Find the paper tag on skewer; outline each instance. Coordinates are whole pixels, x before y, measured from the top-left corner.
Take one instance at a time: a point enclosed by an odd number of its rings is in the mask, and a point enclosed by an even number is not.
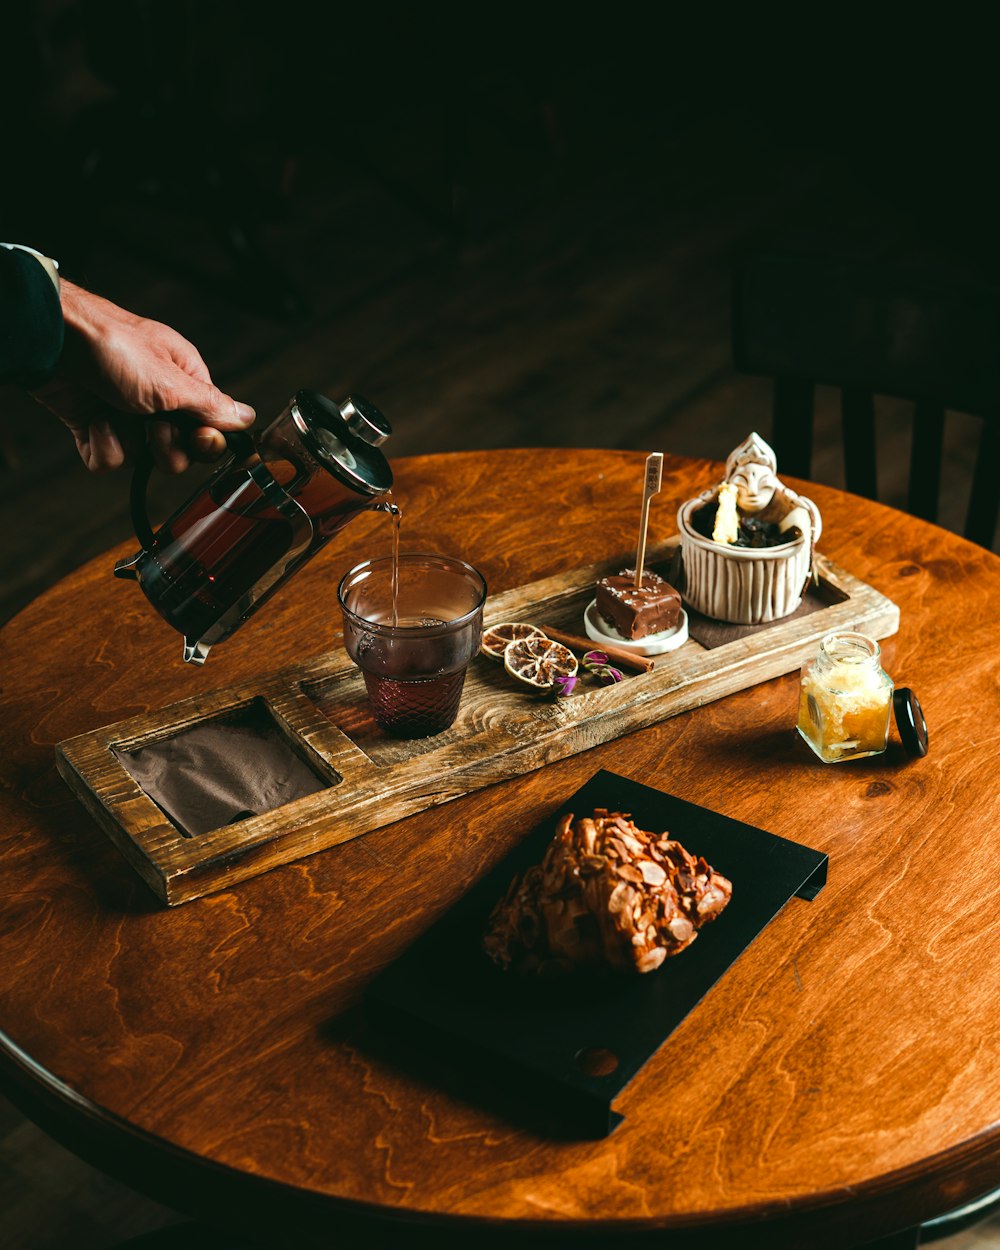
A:
[[[646,475],[644,493],[647,498],[660,492],[662,481],[663,453],[651,453],[647,459],[646,466]]]
[[[651,453],[646,460],[641,519],[634,580],[634,585],[637,590],[641,587],[645,555],[650,499],[661,489],[663,453]]]

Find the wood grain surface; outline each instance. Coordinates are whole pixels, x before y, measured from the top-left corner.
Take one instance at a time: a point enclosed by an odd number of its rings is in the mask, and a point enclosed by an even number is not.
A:
[[[781,677],[167,912],[159,907],[55,773],[53,744],[72,735],[316,655],[337,642],[336,580],[348,565],[389,543],[379,517],[361,518],[202,670],[181,665],[177,640],[133,589],[111,579],[115,550],[59,583],[6,626],[0,810],[0,1019],[4,1081],[41,1121],[97,1161],[172,1203],[264,1230],[294,1219],[298,1237],[327,1241],[343,1230],[431,1225],[436,1245],[593,1234],[631,1240],[668,1231],[676,1244],[844,1245],[900,1229],[1000,1183],[1000,1045],[990,1024],[1000,968],[995,849],[1000,668],[995,622],[1000,563],[992,554],[900,513],[814,486],[829,558],[900,604],[901,629],[883,648],[887,671],[919,692],[931,730],[930,755],[906,764],[895,744],[883,758],[823,767],[793,733],[797,679]],[[830,883],[813,905],[784,912],[693,1012],[624,1093],[625,1126],[603,1143],[559,1141],[384,1058],[356,1009],[365,983],[599,767],[609,768],[829,853]],[[395,462],[408,546],[438,548],[470,559],[498,592],[630,547],[643,455],[572,450],[457,454]],[[677,504],[718,476],[718,465],[669,458],[650,524],[653,542],[671,535]]]

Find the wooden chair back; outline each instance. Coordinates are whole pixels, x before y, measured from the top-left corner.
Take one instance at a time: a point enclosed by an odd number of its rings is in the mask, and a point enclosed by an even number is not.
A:
[[[984,546],[992,547],[1000,497],[1000,288],[941,267],[909,265],[850,251],[767,245],[746,252],[735,261],[733,292],[733,351],[738,370],[774,378],[773,439],[780,466],[792,476],[810,477],[813,440],[813,396],[816,383],[840,388],[846,484],[849,491],[877,499],[877,451],[874,397],[894,396],[913,402],[913,426],[907,509],[930,522],[937,520],[945,415],[951,409],[983,419],[966,519],[965,536]]]

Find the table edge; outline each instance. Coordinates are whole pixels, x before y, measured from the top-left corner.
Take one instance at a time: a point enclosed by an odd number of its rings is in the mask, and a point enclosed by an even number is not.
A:
[[[370,1235],[373,1230],[427,1230],[443,1248],[445,1236],[466,1247],[471,1233],[483,1248],[491,1244],[491,1234],[504,1239],[515,1236],[553,1243],[564,1237],[599,1234],[637,1235],[671,1233],[678,1247],[691,1246],[753,1245],[755,1232],[770,1250],[797,1244],[806,1232],[816,1245],[842,1245],[842,1224],[856,1231],[859,1211],[863,1211],[873,1237],[889,1234],[946,1213],[1000,1186],[1000,1120],[980,1135],[938,1153],[918,1169],[906,1167],[839,1190],[685,1217],[609,1220],[509,1219],[383,1206],[358,1199],[305,1189],[273,1178],[251,1174],[204,1157],[144,1130],[78,1093],[36,1062],[0,1029],[0,1092],[47,1134],[88,1163],[151,1198],[184,1213],[218,1220],[220,1211],[240,1210],[246,1227],[259,1232],[264,1225],[287,1231],[288,1220],[328,1238],[335,1220],[339,1235]]]

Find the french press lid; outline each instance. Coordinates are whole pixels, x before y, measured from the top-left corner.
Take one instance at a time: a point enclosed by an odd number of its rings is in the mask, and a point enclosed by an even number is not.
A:
[[[351,488],[361,493],[378,496],[392,487],[392,472],[384,455],[377,447],[391,435],[391,427],[382,413],[371,403],[359,395],[350,396],[340,406],[313,390],[299,390],[290,403],[290,416],[303,442],[315,459],[326,469]]]

